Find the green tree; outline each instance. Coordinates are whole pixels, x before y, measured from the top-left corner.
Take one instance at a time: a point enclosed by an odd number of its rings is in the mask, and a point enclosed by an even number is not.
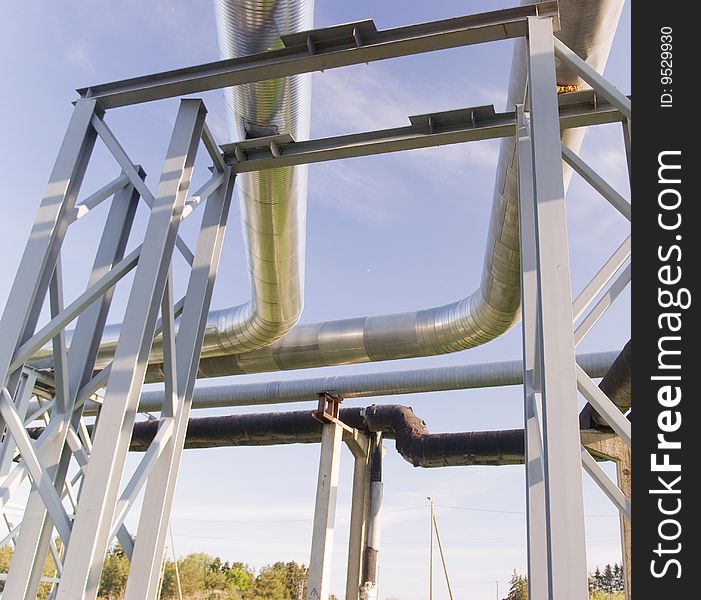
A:
[[[179,571],[183,596],[194,595],[205,590],[205,575],[208,570],[212,559],[209,555],[202,553],[191,553],[183,559],[178,560]]]
[[[107,552],[105,559],[98,591],[98,595],[105,600],[117,600],[122,598],[128,577],[130,564],[120,545],[116,545]]]
[[[9,573],[10,564],[12,559],[13,551],[11,545],[7,545],[0,548],[0,572],[5,573]],[[0,580],[0,592],[4,590],[4,586],[5,584],[4,580]]]
[[[240,562],[235,562],[231,565],[227,562],[221,567],[229,584],[235,590],[243,592],[250,590],[254,581],[254,576],[252,571],[248,566]]]
[[[615,562],[613,569],[613,587],[615,592],[620,592],[624,591],[624,582],[623,571],[622,566]]]
[[[262,568],[249,590],[243,594],[246,600],[297,600],[304,597],[306,592],[307,568],[292,561],[287,563],[277,562]]]
[[[597,564],[595,569],[594,574],[589,577],[589,591],[592,592],[603,591],[603,577]]]
[[[612,593],[614,590],[614,579],[613,570],[610,564],[607,564],[604,570],[602,584],[602,591],[608,593]]]
[[[506,600],[528,600],[528,582],[527,577],[517,574],[516,570],[514,570],[509,583],[509,591]]]

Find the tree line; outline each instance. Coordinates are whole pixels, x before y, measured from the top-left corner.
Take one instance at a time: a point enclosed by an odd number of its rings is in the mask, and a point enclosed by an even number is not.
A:
[[[602,572],[597,564],[594,572],[589,574],[588,583],[590,600],[624,600],[624,579],[623,570],[620,564],[614,562],[614,565],[607,564]],[[519,574],[514,570],[513,574],[510,580],[508,595],[504,600],[528,600],[528,581],[527,577]]]
[[[248,565],[240,562],[228,563],[204,553],[192,553],[176,561],[165,560],[160,578],[160,599],[165,600],[184,598],[182,600],[300,600],[306,597],[308,568],[293,561],[272,563],[256,571]],[[98,594],[99,600],[122,600],[129,572],[130,561],[118,544],[109,550],[105,559]],[[8,545],[0,548],[0,572],[7,573],[12,559],[12,547]],[[55,565],[49,555],[44,566],[42,576],[53,579],[56,575]],[[40,585],[37,600],[46,600],[51,590],[52,582],[45,582]],[[0,593],[4,587],[4,581],[0,581]]]

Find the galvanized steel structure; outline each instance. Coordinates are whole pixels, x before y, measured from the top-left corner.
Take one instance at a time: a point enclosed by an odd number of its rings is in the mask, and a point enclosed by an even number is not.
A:
[[[197,377],[374,361],[453,352],[486,343],[511,328],[522,314],[530,591],[533,598],[584,600],[588,592],[580,468],[585,467],[628,520],[631,501],[605,474],[582,444],[577,411],[578,391],[625,444],[630,445],[630,422],[588,375],[601,376],[603,356],[577,365],[575,348],[630,280],[630,240],[625,241],[575,300],[571,296],[564,198],[569,169],[563,173],[563,161],[590,183],[624,218],[630,220],[630,204],[577,155],[585,126],[620,122],[626,153],[630,148],[631,101],[601,76],[622,2],[602,0],[588,6],[596,18],[585,20],[576,2],[541,2],[493,12],[385,30],[367,21],[311,31],[311,2],[216,1],[223,61],[82,89],[0,323],[1,418],[5,433],[0,450],[0,503],[5,504],[27,476],[33,485],[21,527],[10,534],[17,546],[2,598],[35,597],[46,553],[51,552],[61,576],[52,596],[59,599],[95,598],[105,553],[116,537],[132,561],[126,599],[156,598],[166,532]],[[493,138],[503,138],[482,282],[472,296],[423,311],[297,326],[303,305],[304,231],[307,163]],[[498,114],[491,105],[410,117],[410,126],[309,141],[308,72],[509,38],[517,39],[509,97],[512,109]],[[320,395],[321,449],[308,598],[327,599],[340,448],[345,440],[355,460],[346,598],[374,597],[381,500],[381,435],[365,435],[339,421],[338,394],[405,393],[396,378],[377,376],[360,381],[345,380],[346,388],[319,380],[263,391],[251,403],[295,401],[310,388]],[[220,148],[208,128],[202,100],[182,99],[156,192],[144,183],[145,174],[128,155],[107,124],[108,109],[208,91],[228,87],[236,142]],[[235,186],[241,203],[252,290],[251,301],[241,306],[209,313],[210,301]],[[65,307],[63,302],[60,248],[70,224],[112,198],[86,291]],[[149,410],[161,411],[157,431],[130,481],[122,484],[125,462],[145,380],[165,382],[164,393],[142,398]],[[79,203],[81,182],[98,138],[108,148],[123,174]],[[124,321],[119,327],[105,327],[114,285],[133,273]],[[171,261],[179,251],[191,267],[186,296],[174,300]],[[196,154],[201,145],[211,160],[211,178],[199,191],[188,193]],[[142,243],[127,255],[125,250],[140,199],[151,209]],[[199,207],[204,212],[196,248],[190,249],[178,233],[180,223]],[[459,373],[417,373],[414,385],[426,390],[446,389]],[[142,490],[144,497],[135,538],[127,531],[123,521]],[[41,417],[46,428],[32,441],[25,426]],[[557,95],[557,86],[581,82],[591,89]],[[485,374],[477,368],[456,384],[464,387]],[[100,418],[90,433],[83,418],[97,409]],[[48,297],[52,317],[40,326],[40,312]],[[232,391],[230,404],[242,404],[246,399]],[[54,531],[63,539],[61,552],[53,543]]]

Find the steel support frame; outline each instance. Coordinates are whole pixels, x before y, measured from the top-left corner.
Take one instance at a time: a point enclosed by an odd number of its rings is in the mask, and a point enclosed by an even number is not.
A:
[[[54,598],[95,598],[105,552],[115,534],[129,556],[161,556],[163,539],[143,535],[136,546],[122,522],[142,486],[148,486],[144,510],[151,515],[157,503],[164,522],[168,520],[170,506],[148,489],[156,475],[174,485],[180,457],[175,441],[182,445],[203,334],[235,180],[232,169],[226,166],[204,121],[206,112],[201,100],[182,100],[156,194],[145,188],[143,171],[132,164],[102,120],[103,114],[92,100],[80,100],[75,109],[0,325],[4,341],[0,353],[3,381],[0,411],[6,431],[0,450],[0,500],[3,504],[28,474],[33,485],[21,527],[9,536],[17,543],[4,592],[6,598],[35,597],[46,553],[50,550],[61,577]],[[163,404],[159,435],[119,498],[125,460],[152,339],[163,331],[165,360],[171,375],[171,393]],[[59,252],[69,225],[113,196],[86,291],[64,308]],[[175,246],[187,257],[189,250],[177,237],[186,204],[188,187],[200,139],[212,158],[214,176],[188,201],[188,215],[202,203],[205,207],[196,253],[190,253],[191,275],[186,299],[173,305],[170,267]],[[135,271],[122,334],[112,363],[95,376],[94,367],[115,284],[131,270]],[[122,168],[122,174],[78,204],[76,199],[96,138],[102,137]],[[48,341],[53,344],[54,397],[26,417],[37,374],[23,364]],[[151,210],[143,243],[127,257],[123,257],[140,196]],[[101,404],[92,440],[81,417],[86,400],[105,384],[107,402]],[[23,422],[43,418],[47,428],[37,441],[29,440]],[[129,580],[148,581],[150,563],[135,561]],[[51,321],[36,332],[38,317],[47,294],[50,301]],[[55,528],[64,540],[64,557],[60,556],[52,541]],[[77,319],[69,350],[65,338],[65,326]],[[133,594],[131,598],[156,598],[156,590]],[[174,319],[182,314],[178,337],[175,341]],[[68,472],[73,461],[79,466],[76,475]],[[18,448],[20,463],[12,466]]]
[[[574,386],[574,346],[560,357],[553,350],[564,338],[562,323],[572,318],[562,182],[554,163],[558,108],[554,93],[552,17],[557,12],[553,2],[534,6],[381,32],[366,23],[353,24],[351,47],[344,40],[344,26],[306,33],[303,41],[290,36],[283,50],[240,60],[226,61],[84,90],[68,129],[5,312],[0,323],[0,371],[3,375],[3,416],[10,418],[12,435],[6,435],[0,453],[4,465],[18,443],[26,449],[17,473],[30,473],[36,488],[39,480],[51,479],[56,491],[31,494],[44,515],[35,524],[29,553],[12,565],[17,574],[33,567],[31,578],[15,576],[24,588],[16,597],[31,594],[41,549],[49,543],[54,524],[43,508],[47,496],[74,497],[65,473],[73,455],[83,469],[87,460],[97,465],[85,479],[69,539],[67,564],[57,598],[94,597],[104,552],[118,523],[113,520],[126,451],[151,340],[158,331],[157,312],[161,307],[169,389],[163,406],[161,443],[142,465],[122,499],[127,503],[149,474],[139,542],[133,550],[143,557],[161,551],[172,499],[201,342],[201,324],[212,291],[205,284],[188,312],[186,301],[173,308],[167,281],[173,249],[178,248],[195,270],[214,275],[227,211],[219,212],[217,235],[209,236],[209,271],[201,254],[190,252],[176,233],[180,218],[200,203],[199,197],[186,204],[186,189],[196,144],[201,136],[222,181],[209,181],[202,195],[219,190],[228,207],[234,176],[227,168],[206,126],[200,101],[183,101],[190,120],[178,118],[169,153],[179,145],[180,174],[178,192],[170,188],[166,170],[154,197],[102,121],[102,109],[296,73],[346,65],[527,34],[529,46],[530,120],[520,119],[517,127],[531,158],[531,177],[520,187],[531,187],[532,223],[523,229],[531,241],[522,241],[522,251],[530,247],[531,274],[524,284],[524,315],[528,314],[529,334],[524,320],[524,354],[529,464],[534,464],[529,495],[529,547],[535,538],[537,506],[543,505],[547,567],[533,570],[536,578],[545,569],[548,597],[580,598],[579,505],[569,513],[562,501],[574,445],[565,443],[569,432],[548,431],[547,422],[571,416]],[[59,251],[67,227],[114,193],[140,194],[153,210],[145,242],[127,264],[112,259],[102,277],[90,279],[95,286],[76,306],[62,307]],[[32,445],[20,430],[23,420],[22,363],[47,334],[53,345],[57,387],[45,438]],[[124,334],[111,364],[93,377],[92,366],[114,283],[131,268],[137,272]],[[630,101],[555,42],[555,50],[615,107],[591,117],[591,123],[621,120],[628,154],[630,138]],[[125,172],[78,205],[75,200],[98,132]],[[83,436],[83,448],[75,442],[85,430],[80,409],[88,397],[106,382],[108,399],[95,432],[95,447]],[[320,470],[337,483],[339,424],[324,426],[331,457],[325,464],[323,443]],[[153,563],[142,568],[139,561],[128,598],[152,597]],[[624,215],[629,209],[577,156],[567,156]],[[315,520],[316,555],[321,557],[317,594],[324,590],[328,535]],[[73,313],[84,321],[84,342],[65,349],[64,328]],[[39,314],[48,291],[54,320],[47,331],[33,338]],[[329,487],[319,505],[319,521],[331,522],[336,496]],[[183,310],[192,327],[174,344],[173,318]],[[365,154],[401,149],[399,137],[390,146],[377,139]],[[445,143],[449,138],[422,140],[416,135],[410,148]],[[576,542],[568,545],[561,530],[565,521]],[[270,146],[273,159],[285,157],[279,145]],[[145,513],[156,517],[157,526],[149,528]],[[559,564],[574,570],[554,576]],[[555,224],[555,236],[538,233]],[[579,377],[580,389],[589,390],[589,381]],[[87,320],[98,296],[100,309]],[[590,394],[599,405],[610,408],[594,393]],[[543,476],[540,492],[536,486],[539,472]],[[148,236],[160,228],[162,238]],[[81,359],[71,359],[74,346]],[[565,377],[554,377],[561,366]],[[566,448],[562,456],[552,450]]]
[[[556,1],[543,1],[532,4],[513,7],[480,14],[476,14],[378,31],[373,21],[369,20],[281,36],[284,48],[250,56],[219,61],[90,87],[78,90],[82,97],[97,100],[104,109],[131,105],[276,78],[458,47],[525,36],[527,31],[527,18],[538,15],[558,18],[558,6]]]
[[[519,169],[519,188],[526,450],[527,514],[530,596],[544,599],[587,597],[586,553],[581,485],[582,466],[619,509],[622,519],[630,517],[631,501],[604,472],[581,443],[577,424],[577,390],[599,412],[629,448],[631,442],[630,421],[574,362],[574,350],[630,281],[630,267],[625,265],[630,256],[630,238],[626,239],[572,303],[562,173],[557,161],[563,159],[628,220],[631,216],[630,204],[576,154],[560,143],[555,98],[554,53],[564,59],[600,93],[624,114],[624,142],[629,155],[630,100],[586,66],[553,36],[549,19],[529,18],[528,51],[529,113],[517,106],[517,146]]]
[[[110,542],[114,515],[130,437],[151,344],[155,332],[158,313],[166,289],[177,233],[206,112],[200,100],[183,100],[180,106],[158,189],[155,195],[141,253],[124,319],[127,328],[121,334],[115,353],[103,404],[95,430],[91,456],[65,557],[64,569],[56,598],[95,598],[105,553]]]

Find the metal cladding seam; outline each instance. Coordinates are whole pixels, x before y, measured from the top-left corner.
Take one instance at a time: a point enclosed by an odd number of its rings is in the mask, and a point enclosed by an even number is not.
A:
[[[249,351],[269,344],[291,330],[298,321],[303,309],[307,179],[307,166],[303,165],[237,175],[235,188],[238,196],[251,288],[251,300],[241,305],[209,312],[206,322],[201,357],[216,356]],[[309,139],[311,92],[311,74],[304,74],[237,86],[225,90],[232,139],[239,140],[287,132],[297,140]],[[281,36],[313,28],[314,0],[214,0],[219,46],[222,58],[235,58],[277,49],[283,46]],[[114,323],[105,328],[95,368],[105,367],[113,356],[122,326]],[[49,367],[53,364],[52,346],[48,345],[33,358],[34,366]],[[154,342],[148,360],[153,363],[163,361],[162,340],[159,336]]]
[[[306,165],[238,175],[236,182],[252,292],[252,300],[241,306],[210,312],[206,328],[202,356],[217,355],[250,350],[264,346],[288,332],[297,323],[303,308],[307,178]],[[225,89],[232,139],[240,140],[287,132],[298,140],[309,137],[311,96],[311,75],[305,74],[238,86]],[[307,30],[313,27],[314,0],[214,0],[221,58],[236,58],[283,47],[281,35]]]
[[[480,286],[474,293],[456,302],[419,311],[298,325],[283,337],[267,346],[251,351],[215,357],[205,357],[200,363],[198,377],[209,377],[427,356],[464,350],[487,342],[508,331],[520,318],[519,258],[517,176],[514,138],[503,138],[501,144],[496,176],[495,188]],[[560,5],[562,28],[557,36],[600,72],[606,63],[624,0],[561,0]],[[525,63],[524,40],[517,40],[513,55],[508,101],[509,107],[523,101],[525,86]],[[570,130],[564,134],[564,142],[576,151],[581,146],[584,130]],[[580,83],[576,76],[559,65],[557,75],[558,83],[564,85]],[[150,365],[148,381],[162,380],[160,365]]]
[[[367,373],[253,383],[237,383],[218,386],[198,386],[193,390],[192,409],[261,405],[307,401],[316,399],[319,393],[326,392],[337,394],[345,399],[454,390],[460,390],[521,384],[523,380],[523,363],[519,360],[514,361],[372,373]],[[577,362],[591,378],[604,377],[617,359],[617,351],[577,355]],[[164,396],[162,390],[142,392],[139,407],[140,412],[159,411],[163,404]],[[88,405],[87,410],[93,410],[92,405]],[[618,379],[626,379],[619,375]]]

